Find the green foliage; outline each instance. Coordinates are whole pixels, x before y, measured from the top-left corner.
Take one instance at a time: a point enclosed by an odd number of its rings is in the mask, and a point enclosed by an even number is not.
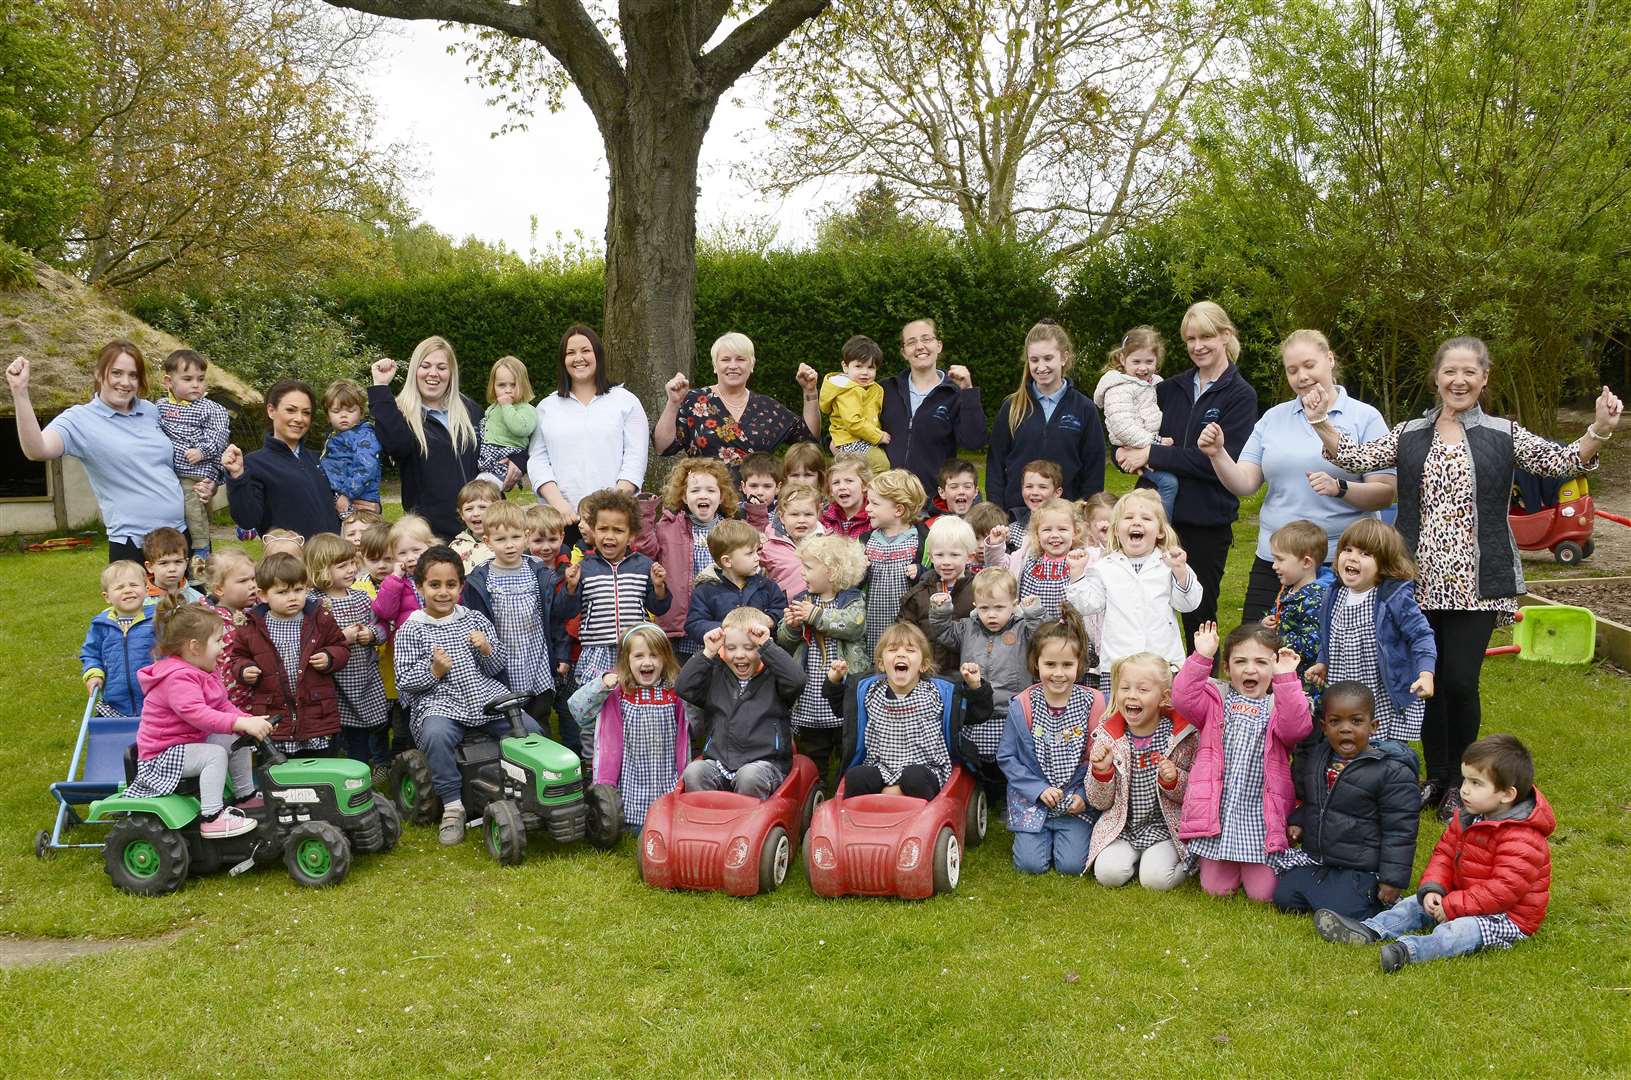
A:
[[[847,208],[835,208],[818,225],[815,246],[819,251],[886,246],[944,236],[946,231],[902,207],[898,193],[886,180],[879,178],[858,193]]]
[[[8,290],[31,286],[35,283],[34,267],[35,263],[27,252],[0,239],[0,290]]]
[[[384,234],[395,273],[407,279],[463,272],[485,272],[499,274],[520,270],[526,265],[523,259],[501,242],[491,243],[470,235],[458,241],[425,222],[410,225],[393,223]]]
[[[85,64],[73,41],[53,24],[61,16],[58,0],[0,0],[0,239],[48,258],[61,253],[62,242],[90,191],[84,148],[63,134],[77,108],[77,90],[85,77]]]

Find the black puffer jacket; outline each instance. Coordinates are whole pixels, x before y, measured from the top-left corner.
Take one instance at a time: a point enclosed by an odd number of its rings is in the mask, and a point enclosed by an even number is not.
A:
[[[1371,746],[1348,763],[1328,790],[1325,777],[1334,753],[1328,741],[1322,741],[1311,747],[1300,747],[1293,759],[1293,779],[1299,804],[1286,823],[1302,827],[1302,850],[1329,866],[1376,872],[1380,882],[1406,891],[1409,887],[1416,844],[1420,805],[1413,755],[1385,743]]]

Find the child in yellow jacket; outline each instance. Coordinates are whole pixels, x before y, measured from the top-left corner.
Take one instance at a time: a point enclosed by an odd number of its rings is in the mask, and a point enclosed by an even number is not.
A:
[[[845,342],[841,354],[841,374],[828,375],[824,380],[820,392],[819,403],[822,414],[828,418],[833,453],[864,453],[874,474],[887,470],[890,466],[886,453],[880,448],[890,441],[890,435],[881,428],[880,419],[884,399],[883,389],[877,380],[883,354],[881,348],[869,337],[857,335]]]

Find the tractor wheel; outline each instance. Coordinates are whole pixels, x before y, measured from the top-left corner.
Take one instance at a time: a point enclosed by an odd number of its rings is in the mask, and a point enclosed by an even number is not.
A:
[[[41,829],[35,835],[34,852],[37,858],[43,859],[52,853],[50,831]]]
[[[307,821],[297,825],[288,833],[283,846],[284,863],[291,877],[297,884],[307,887],[325,887],[342,882],[350,870],[351,850],[349,841],[343,832],[332,824],[322,821]]]
[[[401,832],[401,818],[397,807],[393,801],[383,797],[376,797],[375,803],[382,830],[382,846],[378,849],[379,853],[389,853],[398,845]]]
[[[620,794],[614,786],[605,784],[596,784],[585,790],[585,801],[587,812],[587,828],[586,837],[590,845],[605,852],[615,847],[621,835],[623,823]]]
[[[527,840],[526,830],[519,807],[513,800],[504,799],[488,804],[484,811],[483,836],[488,851],[500,865],[511,866],[521,863],[525,856]]]
[[[377,853],[383,849],[384,839],[382,822],[377,809],[385,804],[385,800],[376,798],[374,811],[363,814],[360,823],[354,828],[347,831],[348,839],[354,852],[365,855]]]
[[[402,817],[417,824],[433,824],[439,819],[442,808],[433,788],[427,760],[422,752],[416,749],[406,751],[396,757],[391,766],[387,783],[387,791],[396,803]]]
[[[1556,561],[1563,565],[1572,565],[1578,563],[1584,556],[1584,549],[1578,544],[1572,541],[1562,541],[1553,550]]]
[[[179,888],[188,875],[190,857],[186,842],[181,835],[167,828],[156,817],[143,813],[124,818],[111,828],[104,850],[105,870],[115,886],[128,892],[151,896],[168,894]]]
[[[959,881],[961,869],[961,849],[951,828],[947,826],[941,829],[935,842],[933,868],[934,893],[939,894],[954,891]]]
[[[818,780],[806,798],[801,815],[801,835],[808,832],[815,813],[824,800],[824,794]]]
[[[759,864],[759,894],[767,894],[776,890],[785,880],[792,858],[792,845],[787,833],[780,825],[771,828],[760,851]]]
[[[977,785],[969,800],[965,814],[965,825],[964,842],[966,847],[971,849],[982,843],[986,835],[988,824],[988,802],[984,788]]]

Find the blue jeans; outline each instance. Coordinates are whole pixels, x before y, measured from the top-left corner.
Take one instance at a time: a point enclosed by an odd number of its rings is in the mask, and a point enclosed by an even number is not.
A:
[[[1013,833],[1013,865],[1022,873],[1041,874],[1053,869],[1068,875],[1081,875],[1086,867],[1092,836],[1092,821],[1082,816],[1067,815],[1048,818],[1038,833]]]
[[[1159,496],[1169,523],[1171,522],[1179,485],[1178,477],[1174,473],[1146,468],[1141,473],[1142,478],[1149,480],[1155,488]]]
[[[508,717],[497,717],[481,725],[466,726],[451,718],[435,715],[424,716],[420,725],[417,744],[426,756],[435,792],[444,805],[462,802],[461,779],[455,752],[471,733],[482,732],[495,739],[509,736],[511,729]],[[523,725],[530,734],[542,734],[538,724],[529,716],[523,715]]]
[[[1467,955],[1482,949],[1482,938],[1477,918],[1463,917],[1438,923],[1426,912],[1417,896],[1411,895],[1403,898],[1391,907],[1364,921],[1365,925],[1375,931],[1385,940],[1397,939],[1405,946],[1411,963]],[[1424,934],[1419,932],[1431,929],[1430,933]]]
[[[341,727],[339,734],[340,745],[347,758],[373,765],[385,766],[390,763],[387,747],[388,724],[381,724],[371,727]]]

